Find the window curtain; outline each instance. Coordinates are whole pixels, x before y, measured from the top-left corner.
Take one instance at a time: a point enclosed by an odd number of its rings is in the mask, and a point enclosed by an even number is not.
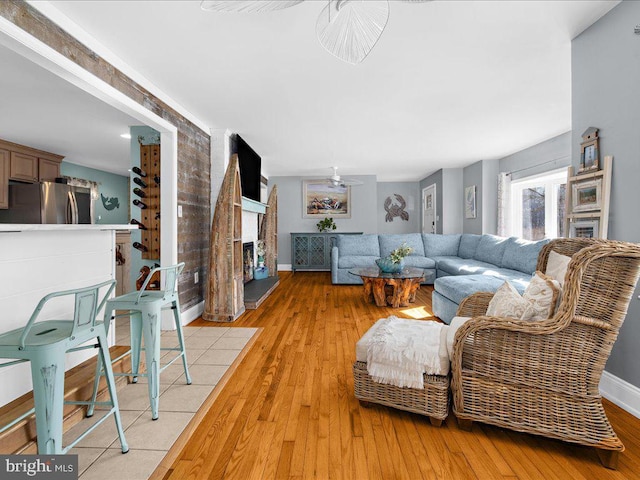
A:
[[[78,178],[65,176],[68,185],[82,187],[90,189],[92,199],[95,200],[98,198],[99,188],[99,184],[96,182]]]
[[[510,218],[511,220],[511,207],[510,203],[511,183],[511,178],[510,173],[502,172],[498,176],[498,186],[497,190],[498,196],[498,207],[497,230],[497,234],[500,236],[506,237],[510,235],[511,231]]]

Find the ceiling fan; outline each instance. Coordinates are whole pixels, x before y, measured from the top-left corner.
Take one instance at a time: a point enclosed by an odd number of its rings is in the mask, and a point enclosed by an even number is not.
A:
[[[353,64],[357,64],[363,61],[376,44],[386,26],[389,16],[389,0],[327,0],[326,6],[321,12],[316,24],[316,34],[319,41],[326,50],[341,60]],[[201,8],[206,11],[248,13],[259,13],[273,11],[291,7],[300,3],[305,0],[201,0]],[[406,2],[417,3],[426,2],[432,0],[401,0]]]
[[[333,187],[337,187],[356,186],[364,184],[362,181],[353,179],[341,178],[341,176],[337,174],[337,166],[332,167],[333,171],[333,175],[330,176],[326,179],[329,185]]]

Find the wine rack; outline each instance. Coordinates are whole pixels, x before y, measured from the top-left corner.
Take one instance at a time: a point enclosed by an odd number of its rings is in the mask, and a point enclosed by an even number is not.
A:
[[[132,168],[134,176],[133,181],[138,186],[133,191],[139,198],[144,198],[144,202],[135,198],[132,203],[139,208],[140,218],[138,225],[142,224],[146,228],[141,228],[141,236],[140,245],[147,250],[139,249],[143,259],[160,260],[160,162],[161,158],[160,151],[160,145],[144,145],[140,144],[140,166]]]

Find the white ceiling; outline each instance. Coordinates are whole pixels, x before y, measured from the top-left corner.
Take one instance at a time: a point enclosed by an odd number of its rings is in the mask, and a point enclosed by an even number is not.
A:
[[[205,124],[240,133],[262,157],[266,175],[325,175],[337,164],[342,175],[375,174],[380,181],[417,180],[440,168],[465,166],[477,160],[499,158],[570,130],[571,39],[615,6],[618,1],[437,1],[421,3],[391,1],[389,24],[375,48],[362,64],[355,66],[341,62],[323,50],[315,37],[315,22],[325,2],[308,1],[289,9],[258,15],[227,14],[202,11],[198,1],[53,1],[50,3]]]
[[[113,108],[11,50],[0,45],[0,63],[2,67],[0,77],[0,138],[64,156],[66,161],[127,176],[127,170],[130,166],[130,144],[128,140],[121,138],[119,134],[128,133],[130,125],[140,125],[139,121]]]

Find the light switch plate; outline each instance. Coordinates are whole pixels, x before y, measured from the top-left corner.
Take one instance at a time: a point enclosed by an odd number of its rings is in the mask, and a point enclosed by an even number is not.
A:
[[[182,207],[183,206],[179,205],[178,206],[177,214],[180,219],[182,216]]]

